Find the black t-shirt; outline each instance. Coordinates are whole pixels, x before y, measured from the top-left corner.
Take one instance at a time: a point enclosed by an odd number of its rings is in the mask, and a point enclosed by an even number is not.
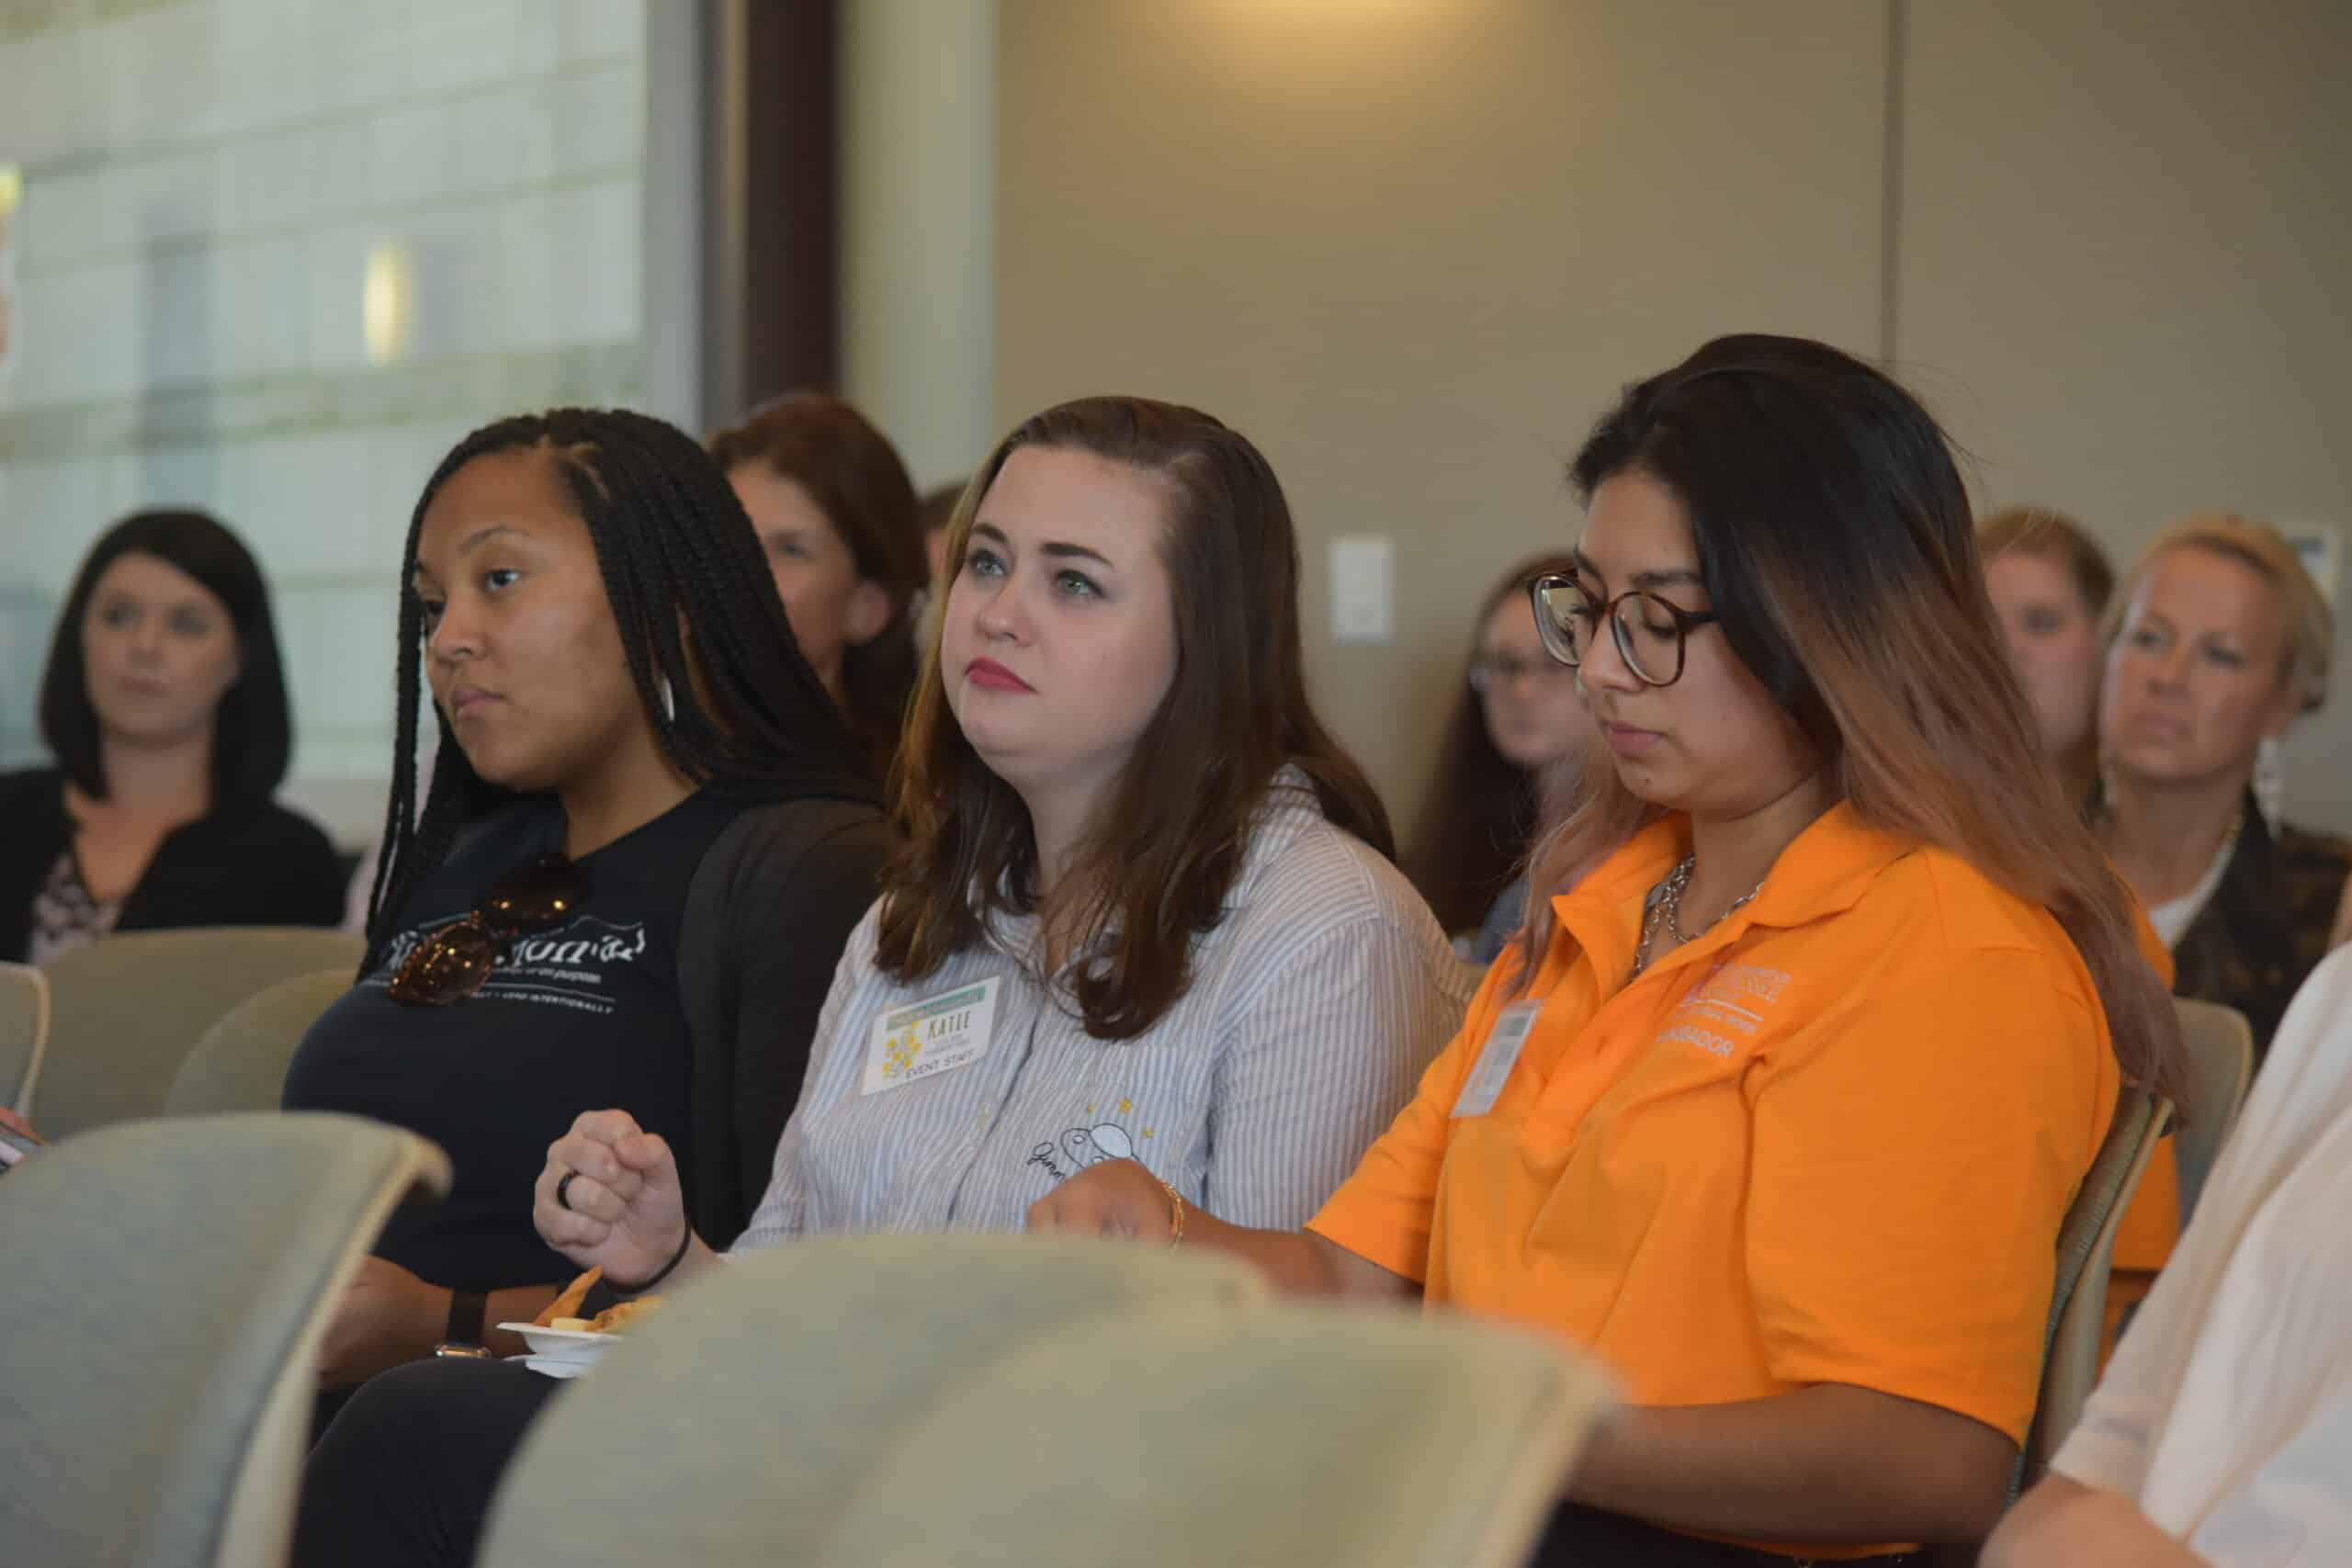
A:
[[[469,912],[486,889],[514,866],[560,846],[563,820],[557,807],[525,812],[465,846],[410,899],[386,964],[335,1003],[308,1032],[291,1065],[284,1091],[285,1109],[354,1112],[411,1130],[442,1145],[454,1163],[454,1187],[447,1201],[398,1210],[374,1251],[438,1286],[483,1291],[563,1280],[574,1270],[541,1241],[532,1223],[533,1189],[548,1146],[583,1110],[621,1108],[672,1144],[682,1173],[691,1171],[692,1045],[677,978],[679,934],[691,879],[711,842],[742,807],[703,792],[582,860],[590,890],[567,926],[521,938],[479,994],[447,1007],[408,1006],[389,998],[388,979],[419,940]]]

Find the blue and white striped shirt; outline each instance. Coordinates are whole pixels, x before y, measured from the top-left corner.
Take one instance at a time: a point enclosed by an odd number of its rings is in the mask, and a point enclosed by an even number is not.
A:
[[[779,1141],[772,1184],[737,1248],[753,1251],[801,1235],[870,1231],[1019,1230],[1030,1205],[1075,1171],[1109,1157],[1132,1156],[1219,1218],[1251,1227],[1296,1228],[1311,1216],[1409,1098],[1426,1065],[1459,1027],[1475,979],[1457,960],[1419,894],[1385,858],[1326,821],[1303,775],[1286,769],[1261,809],[1222,922],[1194,942],[1191,987],[1148,1032],[1125,1041],[1091,1038],[1072,1006],[1042,983],[1037,919],[998,919],[986,940],[912,986],[881,976],[873,965],[878,905],[854,931],[821,1014],[804,1092]],[[876,1029],[883,1015],[935,998],[963,1002],[989,979],[997,980],[984,1054],[929,1077],[904,1072],[914,1037]]]

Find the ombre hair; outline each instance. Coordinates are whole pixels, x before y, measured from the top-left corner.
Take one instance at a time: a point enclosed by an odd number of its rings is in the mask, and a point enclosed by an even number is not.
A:
[[[2072,940],[2096,985],[2125,1078],[2178,1099],[2178,1028],[2171,999],[2139,949],[2128,891],[2058,781],[2007,657],[1984,586],[1966,491],[1940,428],[1914,398],[1884,374],[1829,346],[1801,339],[1744,334],[1709,342],[1679,366],[1631,386],[1592,431],[1569,469],[1580,500],[1616,475],[1639,472],[1670,488],[1685,509],[1706,589],[1728,647],[1800,729],[1841,799],[1870,827],[1949,851],[2016,897],[2048,909]],[[1612,767],[1588,768],[1567,818],[1537,852],[1532,876],[1538,891],[1569,887],[1659,813],[1628,791]],[[1520,950],[1522,977],[1532,974],[1557,921],[1540,895]]]
[[[2309,714],[2324,704],[2333,657],[2333,615],[2330,606],[2290,545],[2274,526],[2232,513],[2206,513],[2188,515],[2166,528],[2136,560],[2108,609],[2100,627],[2101,645],[2111,649],[2142,582],[2160,558],[2182,549],[2197,548],[2229,558],[2251,570],[2271,586],[2278,603],[2280,642],[2277,680],[2282,690],[2290,684],[2298,690],[2298,713]]]
[[[1062,404],[1023,422],[989,455],[963,493],[951,523],[942,583],[956,581],[981,502],[1012,453],[1024,446],[1090,453],[1153,477],[1167,493],[1162,556],[1169,569],[1177,652],[1174,677],[1045,914],[1073,953],[1102,946],[1063,983],[1096,1038],[1130,1038],[1152,1027],[1190,985],[1192,941],[1216,925],[1246,855],[1253,821],[1282,768],[1296,766],[1310,782],[1327,819],[1393,860],[1394,843],[1385,808],[1364,774],[1318,721],[1306,698],[1297,600],[1300,563],[1290,512],[1272,467],[1249,440],[1202,412],[1137,397],[1096,397]],[[989,914],[1035,911],[1036,840],[1022,797],[982,762],[948,707],[934,632],[890,784],[894,821],[907,845],[884,874],[876,966],[899,980],[919,979],[980,938]]]

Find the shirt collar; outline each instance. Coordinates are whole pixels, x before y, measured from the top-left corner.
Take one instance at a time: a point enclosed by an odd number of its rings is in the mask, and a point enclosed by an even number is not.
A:
[[[1882,871],[1917,847],[1917,840],[1866,825],[1849,803],[1839,802],[1806,827],[1781,852],[1756,898],[1726,922],[1725,939],[1749,925],[1793,928],[1850,908]],[[1643,900],[1650,889],[1690,852],[1690,825],[1685,814],[1667,814],[1638,831],[1577,886],[1553,901],[1562,922],[1579,929],[1592,930],[1592,917]]]

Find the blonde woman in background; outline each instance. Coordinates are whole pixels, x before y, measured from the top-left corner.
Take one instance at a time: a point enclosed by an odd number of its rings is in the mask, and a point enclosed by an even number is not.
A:
[[[2296,722],[2324,703],[2333,649],[2333,614],[2290,546],[2274,528],[2232,513],[2192,515],[2164,532],[2128,574],[2106,619],[2107,662],[2098,714],[2104,782],[2097,822],[2109,852],[2175,957],[2177,994],[2233,1006],[2253,1023],[2258,1061],[2290,998],[2327,950],[2352,863],[2352,842],[2286,825],[2278,814],[2277,746]]]

